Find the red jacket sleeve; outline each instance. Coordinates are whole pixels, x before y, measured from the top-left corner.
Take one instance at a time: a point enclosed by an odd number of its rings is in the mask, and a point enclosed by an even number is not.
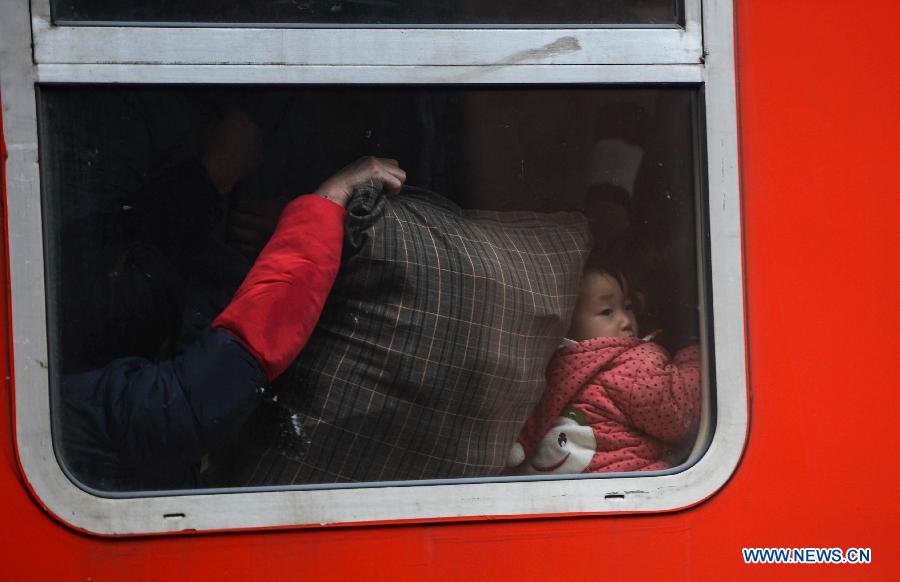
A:
[[[598,379],[619,408],[630,420],[635,427],[666,443],[679,443],[694,435],[699,424],[701,375],[699,347],[694,346],[681,350],[671,362],[664,349],[654,343],[644,343],[624,353],[616,359],[615,365],[602,373]]]
[[[273,236],[264,248],[228,306],[213,322],[213,327],[227,330],[254,356],[270,381],[280,375],[302,350],[316,325],[339,268],[342,249],[344,208],[315,194],[299,197],[287,205],[280,218]]]

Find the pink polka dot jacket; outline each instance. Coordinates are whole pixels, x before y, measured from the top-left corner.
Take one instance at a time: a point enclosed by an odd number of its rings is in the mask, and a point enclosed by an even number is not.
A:
[[[565,346],[558,350],[549,364],[547,389],[520,434],[518,441],[524,449],[525,460],[517,471],[530,474],[616,472],[666,469],[672,466],[667,454],[669,449],[689,443],[695,436],[699,421],[701,376],[699,347],[693,346],[683,349],[672,359],[663,347],[637,338],[611,338],[601,337]]]

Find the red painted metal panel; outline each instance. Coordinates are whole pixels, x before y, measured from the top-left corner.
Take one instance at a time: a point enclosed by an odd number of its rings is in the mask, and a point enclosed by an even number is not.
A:
[[[894,457],[898,445],[897,350],[892,330],[900,328],[900,244],[896,166],[900,128],[900,5],[887,0],[872,0],[854,4],[814,1],[739,0],[738,23],[741,134],[752,411],[752,426],[746,455],[732,480],[714,498],[688,511],[660,515],[334,528],[330,529],[111,540],[76,534],[47,516],[29,496],[18,474],[11,435],[9,381],[5,382],[0,414],[3,514],[0,554],[4,578],[155,579],[263,578],[322,579],[469,579],[544,580],[558,578],[701,580],[745,577],[806,579],[900,579],[895,528],[900,515],[899,472]],[[745,546],[830,547],[872,547],[872,565],[743,565],[740,549]],[[0,353],[7,354],[7,336],[2,335]],[[0,315],[8,329],[5,300]]]

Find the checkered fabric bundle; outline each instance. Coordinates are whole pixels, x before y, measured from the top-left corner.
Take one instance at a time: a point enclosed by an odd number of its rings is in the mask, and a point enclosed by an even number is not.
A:
[[[545,367],[565,331],[573,308],[581,269],[590,245],[585,219],[577,213],[553,213],[464,211],[440,196],[422,191],[406,191],[398,197],[383,196],[372,188],[356,192],[348,207],[346,248],[341,270],[315,333],[281,386],[277,401],[289,411],[295,432],[304,435],[303,453],[289,452],[274,443],[262,443],[242,471],[241,485],[262,485],[494,476],[503,469],[509,448],[545,388]]]

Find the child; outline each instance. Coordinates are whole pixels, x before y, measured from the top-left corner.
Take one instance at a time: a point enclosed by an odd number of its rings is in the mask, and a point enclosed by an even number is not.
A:
[[[701,375],[699,347],[692,346],[680,351],[673,360],[660,345],[638,337],[638,327],[626,282],[621,276],[590,262],[582,279],[569,333],[549,364],[547,389],[511,449],[508,464],[522,474],[558,474],[660,470],[672,467],[667,451],[694,438],[699,420]]]
[[[284,208],[276,230],[227,307],[197,341],[187,346],[174,358],[161,357],[179,326],[177,275],[160,252],[144,245],[133,245],[118,254],[101,280],[87,283],[104,290],[105,304],[97,306],[98,329],[119,330],[115,338],[137,338],[115,348],[113,359],[98,364],[95,370],[62,376],[61,446],[66,467],[87,484],[105,490],[135,490],[179,488],[197,484],[197,466],[207,451],[229,441],[261,401],[261,388],[279,376],[299,354],[313,330],[338,271],[342,248],[344,211],[353,188],[371,180],[382,182],[389,192],[398,192],[406,176],[395,161],[364,157],[321,184],[314,195],[300,196]]]

